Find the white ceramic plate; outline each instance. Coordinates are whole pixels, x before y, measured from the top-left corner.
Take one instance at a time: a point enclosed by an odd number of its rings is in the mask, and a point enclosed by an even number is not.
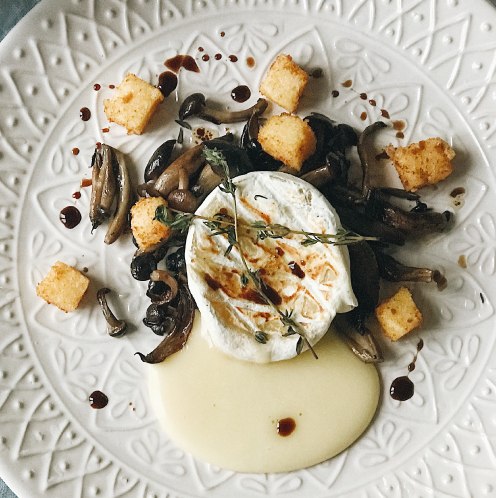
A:
[[[496,360],[494,356],[494,327],[496,244],[495,186],[496,156],[496,11],[487,2],[462,0],[284,0],[113,0],[43,0],[0,44],[0,328],[0,473],[20,497],[260,497],[347,497],[496,496]],[[453,176],[425,195],[436,209],[451,208],[449,193],[458,186],[467,189],[463,207],[457,210],[454,230],[401,252],[403,261],[442,268],[450,286],[442,294],[430,285],[412,287],[426,321],[421,334],[426,344],[412,375],[417,392],[410,401],[398,404],[386,394],[392,378],[405,374],[418,340],[418,333],[394,346],[385,345],[387,361],[380,368],[384,386],[380,409],[370,428],[355,445],[329,462],[290,474],[242,475],[209,466],[177,448],[158,427],[148,401],[145,367],[133,353],[152,349],[158,339],[140,324],[146,305],[142,287],[128,273],[133,248],[128,238],[110,247],[103,245],[103,229],[92,236],[87,218],[71,232],[58,221],[59,210],[74,203],[71,195],[86,176],[95,142],[104,140],[129,154],[140,173],[157,144],[177,135],[177,102],[169,96],[142,137],[129,137],[115,125],[106,135],[102,101],[129,70],[155,84],[166,59],[177,54],[191,54],[199,60],[200,74],[181,72],[176,99],[180,100],[193,89],[237,109],[256,101],[259,81],[272,60],[281,52],[289,53],[306,69],[322,68],[324,77],[311,80],[299,112],[320,111],[360,129],[380,117],[380,108],[388,109],[392,119],[406,122],[405,143],[437,135],[452,143],[457,153]],[[93,284],[79,311],[67,315],[37,299],[34,287],[57,259],[87,270]],[[121,340],[109,338],[95,301],[95,290],[104,284],[119,293],[112,306],[135,325],[136,330]],[[230,89],[246,82],[254,94],[247,104],[235,104],[229,97]],[[92,410],[86,398],[95,388],[104,391],[111,401],[105,410]],[[75,204],[85,216],[88,204],[88,188]],[[381,144],[398,143],[392,128],[381,136]],[[79,119],[79,108],[89,106],[93,117],[85,123]],[[372,107],[358,95],[363,91],[379,105]],[[354,91],[340,86],[351,78]],[[249,56],[256,61],[252,69],[245,62]],[[463,254],[468,268],[457,264]],[[203,54],[210,54],[210,62],[200,61]]]

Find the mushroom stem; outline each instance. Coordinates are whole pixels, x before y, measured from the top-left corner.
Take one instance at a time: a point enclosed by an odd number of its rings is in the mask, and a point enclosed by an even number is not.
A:
[[[118,179],[119,187],[119,195],[116,213],[109,227],[104,240],[105,244],[111,244],[116,241],[119,236],[123,232],[127,222],[131,199],[131,191],[129,174],[127,169],[124,155],[119,151],[113,148],[112,150],[117,160],[119,171]]]
[[[189,178],[187,173],[185,169],[181,168],[178,173],[179,178],[178,189],[188,189],[189,183]]]
[[[110,309],[107,302],[106,298],[106,294],[110,293],[110,289],[106,288],[100,288],[97,293],[97,298],[98,300],[105,319],[107,322],[107,328],[108,334],[112,337],[120,337],[125,334],[127,327],[126,322],[122,320],[118,320]]]
[[[370,188],[369,173],[370,166],[369,165],[367,152],[365,148],[365,144],[367,140],[370,135],[378,130],[383,128],[387,126],[384,122],[378,121],[366,127],[359,137],[357,147],[357,149],[362,167],[363,176],[362,177],[362,193],[364,197],[366,197]]]
[[[176,159],[160,176],[155,183],[154,189],[161,195],[166,198],[172,191],[178,189],[179,185],[179,172],[182,168],[188,176],[192,176],[204,164],[205,160],[202,150],[201,145],[197,145],[187,151]]]
[[[191,116],[195,115],[202,119],[218,125],[224,123],[233,123],[245,121],[251,117],[253,113],[262,114],[267,108],[268,102],[262,98],[258,99],[257,103],[247,109],[239,111],[223,111],[210,108],[206,104],[205,96],[200,93],[194,93],[187,97],[183,102],[179,111],[179,119],[184,120]]]

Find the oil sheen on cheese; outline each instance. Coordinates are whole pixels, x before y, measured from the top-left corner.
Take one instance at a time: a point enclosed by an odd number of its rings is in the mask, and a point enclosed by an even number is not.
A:
[[[315,360],[309,350],[294,359],[267,363],[256,363],[240,360],[226,354],[211,344],[208,333],[201,329],[200,316],[197,312],[194,326],[185,348],[166,359],[163,363],[149,366],[149,385],[152,404],[163,429],[179,446],[202,460],[225,469],[248,473],[283,472],[304,468],[326,460],[341,452],[356,440],[368,426],[378,405],[380,386],[377,371],[373,365],[362,363],[337,336],[331,329],[315,347],[319,359]],[[290,435],[281,436],[289,426]]]

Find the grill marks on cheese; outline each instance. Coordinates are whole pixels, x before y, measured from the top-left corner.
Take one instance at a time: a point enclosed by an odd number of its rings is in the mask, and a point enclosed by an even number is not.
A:
[[[310,321],[315,314],[324,312],[321,302],[330,299],[333,285],[338,273],[328,259],[316,254],[312,246],[306,248],[300,244],[302,236],[289,236],[284,239],[266,239],[262,241],[256,241],[257,231],[252,229],[247,233],[243,228],[240,240],[245,258],[252,268],[259,269],[261,276],[267,287],[266,294],[282,311],[300,308],[302,317]],[[215,256],[219,256],[219,246],[211,243],[212,238],[207,236],[204,241],[209,250],[204,252],[203,265],[206,281],[212,293],[208,298],[223,317],[227,318],[227,314],[221,311],[225,301],[231,300],[238,315],[242,315],[254,323],[257,328],[266,331],[268,322],[270,331],[274,332],[281,329],[279,318],[270,313],[250,310],[253,305],[266,306],[263,300],[254,289],[250,281],[244,288],[241,284],[241,271],[235,268],[224,266],[219,268]],[[251,213],[268,223],[272,223],[271,217],[262,213],[245,197],[239,197],[239,203]],[[304,280],[295,275],[289,264],[293,261],[301,262],[306,270]],[[245,321],[242,316],[238,316],[239,321],[230,322],[238,326]],[[217,291],[223,294],[222,305],[214,304],[219,301]],[[301,322],[304,327],[309,323]]]
[[[245,226],[253,221],[262,220],[268,224],[279,223],[294,229],[306,229],[313,232],[334,232],[340,224],[331,208],[318,191],[301,180],[279,173],[266,172],[249,174],[236,179],[239,228],[239,235],[244,256],[252,270],[258,270],[266,286],[266,294],[281,311],[294,311],[294,318],[300,323],[314,343],[324,334],[336,312],[348,311],[356,304],[349,282],[346,249],[320,245],[304,247],[300,244],[304,236],[293,234],[281,239],[257,240],[258,231]],[[213,337],[213,343],[235,356],[252,361],[266,361],[290,358],[295,355],[295,344],[298,337],[283,337],[285,330],[277,314],[256,292],[251,281],[244,288],[241,283],[242,265],[237,248],[233,248],[229,257],[223,256],[228,245],[227,236],[214,236],[201,222],[197,221],[188,236],[187,253],[188,277],[193,294],[201,312],[210,316],[209,329],[215,327],[218,341]],[[212,216],[219,212],[233,216],[232,199],[215,190],[198,211],[202,216]],[[257,344],[253,335],[257,329],[269,334],[269,342],[264,345]],[[296,263],[301,271],[294,271]]]

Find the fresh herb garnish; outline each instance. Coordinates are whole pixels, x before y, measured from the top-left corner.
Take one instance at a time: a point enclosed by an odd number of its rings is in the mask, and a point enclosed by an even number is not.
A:
[[[260,220],[249,224],[241,222],[237,225],[259,231],[256,238],[263,240],[268,238],[275,239],[283,238],[291,234],[301,235],[305,236],[300,243],[305,246],[309,246],[319,243],[335,245],[346,245],[353,244],[365,241],[377,241],[377,237],[368,237],[362,236],[352,231],[341,228],[334,234],[308,232],[301,230],[294,230],[279,224],[268,224]],[[164,206],[159,206],[156,211],[155,219],[174,229],[180,229],[185,232],[195,219],[205,220],[205,225],[213,230],[217,229],[217,224],[230,225],[234,227],[234,220],[229,221],[229,216],[221,213],[216,213],[213,218],[205,217],[179,211],[171,210],[176,215],[167,217],[167,208]],[[220,216],[225,216],[226,219],[218,220]]]

